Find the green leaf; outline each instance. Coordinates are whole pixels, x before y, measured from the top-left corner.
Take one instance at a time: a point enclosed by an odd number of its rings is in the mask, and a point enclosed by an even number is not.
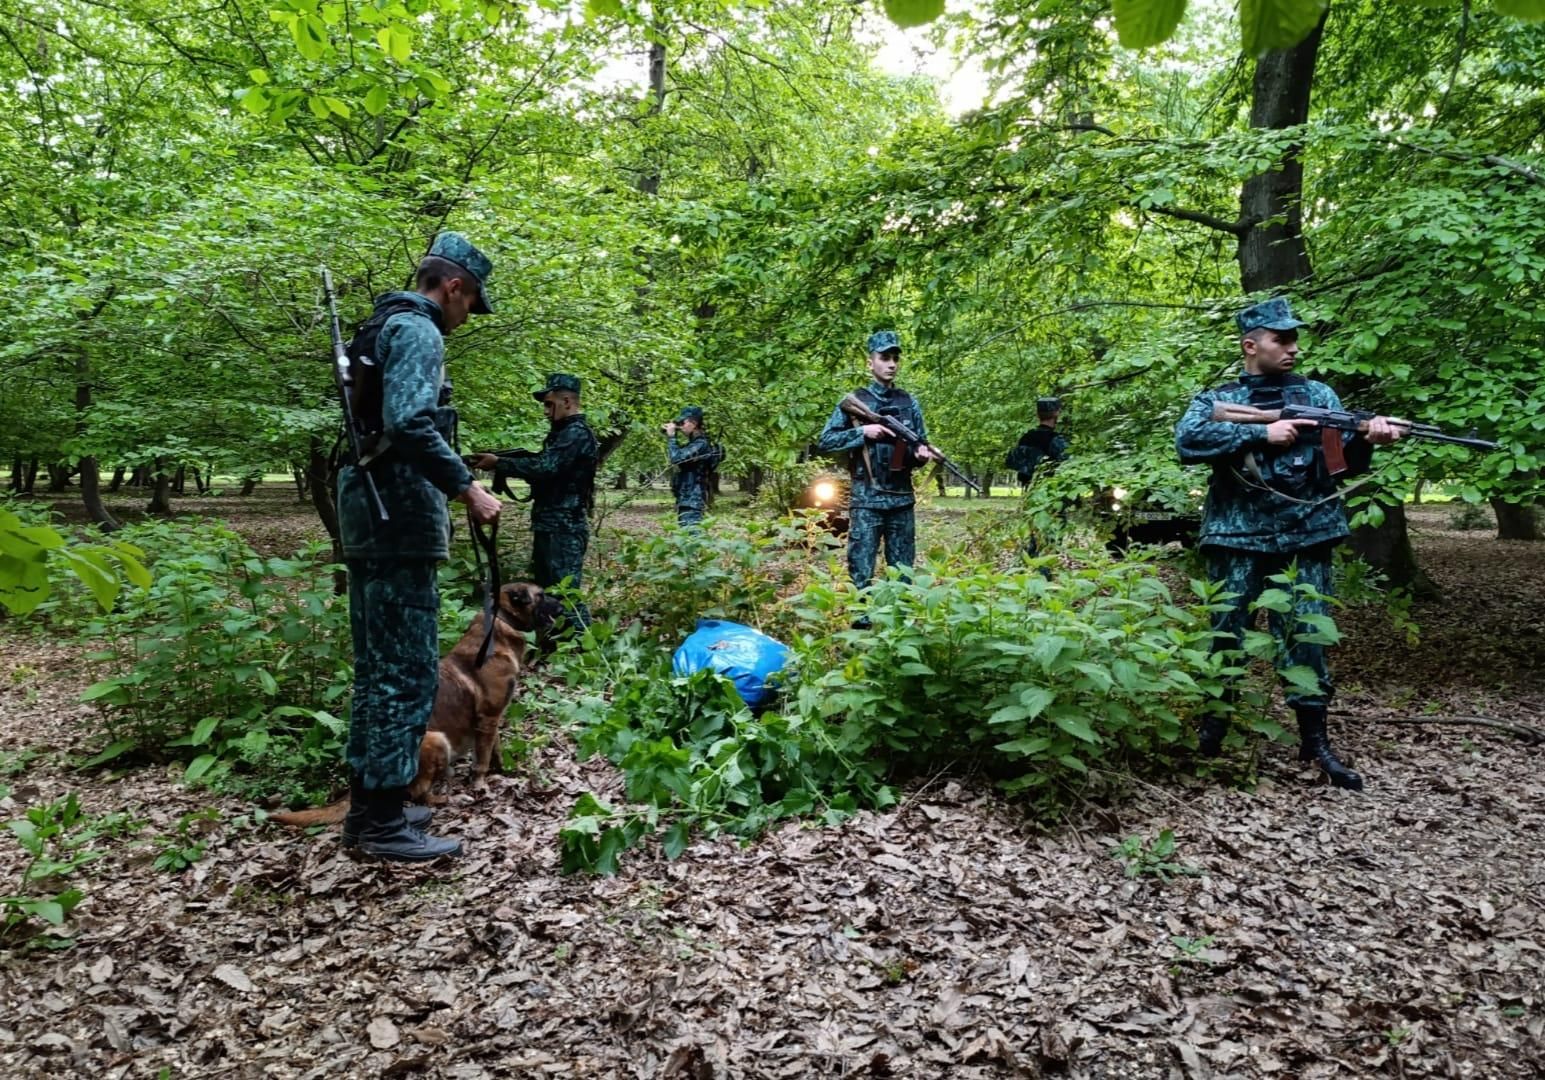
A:
[[[86,702],[106,697],[121,689],[123,683],[117,679],[109,679],[95,683],[80,694],[78,701]]]
[[[99,551],[87,548],[67,549],[62,552],[75,574],[88,589],[104,611],[110,611],[121,587],[114,570]]]
[[[364,106],[368,114],[372,116],[378,116],[385,112],[390,102],[390,93],[386,86],[377,84],[368,91],[364,100]]]
[[[24,910],[50,924],[57,926],[64,922],[65,914],[64,908],[54,900],[33,900],[21,905]]]
[[[206,774],[217,761],[217,756],[210,754],[205,754],[195,758],[188,766],[183,777],[185,783],[194,783]]]
[[[1171,37],[1184,14],[1187,0],[1114,0],[1114,16],[1120,44],[1126,48],[1141,49],[1158,45]]]
[[[108,762],[137,747],[137,742],[130,739],[123,739],[114,741],[97,753],[79,763],[80,768],[92,768]]]
[[[1241,0],[1240,11],[1243,50],[1247,56],[1256,57],[1272,49],[1288,48],[1299,43],[1317,26],[1326,6],[1325,0]]]
[[[400,63],[404,63],[410,58],[412,50],[412,38],[409,32],[401,27],[393,26],[387,31],[388,39],[386,50],[392,59]]]
[[[1068,715],[1062,715],[1054,718],[1056,725],[1069,734],[1092,744],[1097,744],[1102,741],[1085,720],[1080,717]]]
[[[195,727],[189,738],[189,744],[196,746],[205,744],[221,722],[219,717],[212,716],[201,719]]]
[[[1496,9],[1502,14],[1532,22],[1545,21],[1545,0],[1495,0]]]
[[[262,68],[255,68],[248,71],[249,79],[256,85],[267,85],[270,81],[270,76],[267,70]]]
[[[312,61],[320,60],[329,46],[329,39],[326,27],[321,18],[314,14],[307,14],[297,17],[291,24],[291,31],[298,50],[305,59]]]
[[[907,28],[923,25],[932,21],[942,15],[945,9],[944,0],[883,0],[884,10],[889,19],[898,27]]]
[[[586,0],[585,8],[586,16],[592,19],[605,17],[614,18],[622,15],[623,7],[621,0]]]
[[[237,92],[238,100],[247,111],[256,116],[264,115],[269,109],[272,104],[269,96],[263,88],[258,86],[251,86]]]
[[[351,111],[345,102],[335,97],[325,95],[322,99],[330,112],[342,118],[346,119],[351,115]]]
[[[675,860],[686,850],[690,837],[690,826],[688,822],[682,821],[672,826],[662,837],[662,844],[665,855],[670,860]]]
[[[1053,743],[1050,738],[1043,736],[1038,736],[1008,741],[996,745],[995,749],[1003,753],[1021,756],[1033,756],[1039,754],[1048,748]]]
[[[318,119],[327,120],[331,114],[324,100],[319,96],[313,95],[308,98],[308,107]]]

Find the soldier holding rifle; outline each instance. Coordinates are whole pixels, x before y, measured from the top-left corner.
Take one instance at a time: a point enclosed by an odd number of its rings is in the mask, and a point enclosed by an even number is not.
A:
[[[1342,412],[1339,398],[1329,386],[1294,373],[1299,351],[1297,321],[1285,299],[1274,297],[1237,314],[1245,372],[1239,378],[1195,396],[1175,432],[1180,461],[1213,467],[1199,540],[1210,578],[1228,589],[1227,609],[1214,615],[1214,650],[1240,647],[1251,618],[1249,606],[1268,585],[1267,579],[1296,565],[1297,579],[1329,597],[1332,586],[1332,550],[1350,533],[1337,487],[1338,478],[1367,471],[1374,446],[1392,443],[1405,434],[1401,425],[1383,416],[1368,416],[1356,431],[1337,430],[1314,419],[1286,419],[1229,411],[1240,405],[1271,412],[1300,406]],[[1285,615],[1270,613],[1270,631],[1280,644],[1279,668],[1304,664],[1317,674],[1318,689],[1287,694],[1300,728],[1300,761],[1316,763],[1335,787],[1361,791],[1363,778],[1340,761],[1329,746],[1326,710],[1334,689],[1322,645],[1302,640],[1313,628],[1301,622],[1290,632]],[[1211,714],[1198,732],[1200,753],[1216,757],[1227,733],[1227,716]],[[1326,603],[1296,597],[1292,618],[1326,613]]]
[[[846,398],[835,408],[816,443],[820,454],[847,454],[851,480],[848,566],[852,581],[860,590],[871,582],[880,545],[884,544],[887,564],[906,573],[915,559],[915,532],[913,470],[923,462],[943,458],[928,443],[922,411],[916,399],[895,385],[901,353],[899,337],[893,329],[872,333],[865,343],[872,383]]]

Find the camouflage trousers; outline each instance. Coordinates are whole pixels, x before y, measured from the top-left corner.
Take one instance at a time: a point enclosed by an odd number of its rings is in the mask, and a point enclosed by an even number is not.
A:
[[[346,760],[368,790],[406,787],[416,776],[420,743],[433,710],[438,681],[438,597],[435,560],[413,559],[348,560],[350,613],[354,662],[354,679]]]
[[[566,531],[553,531],[539,530],[532,533],[532,580],[545,589],[554,588],[567,579],[566,587],[574,594],[567,603],[568,614],[577,627],[582,629],[590,624],[590,613],[586,604],[577,597],[583,583],[583,564],[588,542],[588,530]]]
[[[858,589],[866,588],[872,580],[879,549],[883,541],[887,565],[901,570],[904,578],[915,561],[915,521],[913,505],[881,509],[858,507],[851,508],[847,555],[850,577]]]
[[[1331,596],[1333,544],[1325,544],[1289,553],[1253,552],[1210,545],[1203,548],[1209,578],[1237,595],[1225,601],[1230,607],[1213,615],[1214,651],[1242,647],[1245,632],[1255,620],[1248,607],[1267,588],[1281,586],[1266,579],[1285,572],[1296,561],[1298,582],[1312,585],[1322,596]],[[1295,692],[1287,694],[1289,705],[1326,705],[1335,691],[1323,645],[1300,641],[1288,633],[1288,615],[1268,611],[1268,629],[1279,645],[1275,665],[1278,670],[1301,664],[1312,669],[1318,677],[1320,692],[1313,696]],[[1330,611],[1327,602],[1297,599],[1293,614],[1295,619],[1302,615],[1325,615]],[[1309,633],[1313,628],[1300,622],[1297,633]]]
[[[688,505],[677,505],[677,513],[678,523],[682,528],[695,527],[701,524],[705,513],[704,508]]]

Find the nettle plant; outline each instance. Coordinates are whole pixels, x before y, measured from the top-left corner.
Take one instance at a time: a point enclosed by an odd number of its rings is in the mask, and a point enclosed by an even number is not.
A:
[[[1241,650],[1212,651],[1211,619],[1224,597],[1220,587],[1197,581],[1182,603],[1149,565],[1114,562],[1047,577],[1030,568],[1002,574],[985,567],[926,566],[908,583],[892,575],[860,602],[846,583],[819,576],[786,605],[793,659],[784,679],[789,688],[776,708],[753,716],[726,681],[705,672],[683,679],[670,672],[668,647],[635,623],[624,630],[600,621],[555,660],[561,683],[547,686],[542,706],[575,730],[582,755],[603,755],[623,770],[626,806],[586,793],[561,833],[565,868],[613,873],[621,852],[660,830],[669,858],[684,850],[695,832],[751,837],[781,817],[814,815],[835,823],[855,810],[894,802],[891,779],[954,764],[977,766],[1041,818],[1054,818],[1124,773],[1169,769],[1202,715],[1239,707],[1244,727],[1280,738],[1283,730],[1264,713],[1267,692],[1247,679],[1254,661],[1277,667],[1292,686],[1309,687],[1314,672],[1289,662],[1294,642],[1334,643],[1337,633],[1329,615],[1314,611],[1292,620],[1286,650],[1268,633],[1251,630]],[[1326,599],[1284,574],[1257,601],[1255,612],[1289,612]],[[1228,705],[1225,690],[1243,680],[1239,706]],[[858,613],[868,615],[869,629],[848,628]]]
[[[86,763],[94,766],[129,756],[153,760],[186,759],[185,780],[242,787],[242,777],[255,775],[293,794],[324,787],[337,764],[346,723],[338,716],[351,683],[347,605],[333,594],[329,565],[318,548],[289,559],[259,557],[234,533],[219,525],[172,522],[135,527],[135,540],[156,555],[153,587],[126,596],[113,611],[86,622],[81,636],[98,646],[86,656],[106,676],[85,691],[81,699],[98,704],[106,746]]]

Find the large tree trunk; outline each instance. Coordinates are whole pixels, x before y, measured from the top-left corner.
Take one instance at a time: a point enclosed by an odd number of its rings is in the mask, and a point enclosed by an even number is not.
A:
[[[1308,277],[1312,268],[1301,228],[1302,217],[1303,167],[1296,147],[1290,149],[1276,166],[1246,180],[1241,191],[1241,225],[1238,255],[1243,289],[1248,293],[1280,288]],[[1258,60],[1254,76],[1250,127],[1278,130],[1303,124],[1308,120],[1313,77],[1325,16],[1306,39],[1290,49],[1270,51]]]
[[[147,507],[147,513],[166,516],[172,513],[170,498],[171,492],[171,477],[166,470],[164,458],[156,457],[153,467],[153,490],[152,497]]]
[[[249,474],[249,475],[243,479],[240,491],[240,496],[251,496],[262,479],[262,473]]]
[[[757,465],[752,465],[740,477],[738,482],[739,490],[753,497],[759,494],[766,477],[764,467]]]
[[[1349,542],[1353,550],[1375,569],[1381,571],[1391,584],[1407,589],[1420,599],[1437,599],[1441,594],[1437,586],[1417,564],[1410,542],[1404,505],[1384,506],[1384,522],[1378,527],[1364,526],[1354,530]]]
[[[52,493],[63,492],[68,486],[73,470],[68,463],[54,462],[47,465],[49,480],[48,491]]]
[[[114,471],[108,490],[114,493],[118,492],[121,488],[124,482],[127,470],[125,466],[117,466]]]
[[[93,456],[88,455],[81,458],[78,465],[84,506],[92,520],[105,531],[111,532],[122,526],[107,509],[101,498],[99,469],[97,459]],[[75,430],[77,437],[84,435],[87,427],[86,418],[91,407],[93,386],[91,382],[89,359],[83,355],[78,358],[76,367]]]
[[[1522,503],[1510,503],[1500,498],[1493,497],[1490,501],[1496,517],[1498,528],[1497,538],[1503,540],[1540,541],[1544,537],[1541,531],[1540,510],[1538,504]]]
[[[34,494],[36,478],[40,463],[39,459],[35,456],[30,459],[25,472],[21,493],[30,496]]]

